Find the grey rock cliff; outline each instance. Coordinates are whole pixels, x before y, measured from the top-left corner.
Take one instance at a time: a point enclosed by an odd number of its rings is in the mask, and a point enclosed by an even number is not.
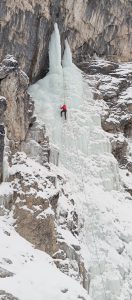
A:
[[[110,140],[112,148],[112,152],[119,164],[120,170],[126,170],[126,178],[131,176],[132,172],[132,156],[131,151],[132,129],[132,97],[131,93],[132,89],[132,63],[125,64],[121,64],[113,63],[109,61],[99,60],[92,60],[89,62],[79,63],[80,68],[89,75],[86,75],[93,90],[93,95],[95,100],[99,101],[102,106],[101,113],[101,118],[102,128],[108,133],[108,137]],[[128,187],[126,182],[123,182],[125,188],[132,196],[132,189]]]
[[[27,91],[29,83],[28,77],[20,68],[17,61],[10,55],[8,55],[3,60],[0,65],[0,181],[2,181],[4,176],[3,171],[3,156],[6,155],[6,163],[11,165],[12,155],[14,153],[17,151],[25,151],[27,155],[44,164],[44,163],[48,162],[50,153],[48,136],[47,138],[46,133],[45,126],[40,126],[36,121],[36,117],[33,115],[34,111],[34,103],[29,95]],[[5,136],[5,127],[6,129],[6,139]]]
[[[19,68],[18,63],[12,56],[8,55],[2,62],[0,65],[0,74],[1,78],[0,85],[0,92],[1,96],[6,98],[7,105],[6,110],[4,117],[4,123],[7,129],[7,137],[10,141],[10,145],[13,151],[14,148],[20,149],[21,142],[25,139],[29,126],[32,122],[32,118],[34,107],[33,102],[27,92],[28,85],[29,81],[27,75]]]
[[[48,46],[50,35],[53,29],[53,25],[56,21],[58,23],[62,41],[62,45],[65,38],[68,38],[73,53],[74,59],[76,62],[87,58],[95,53],[100,56],[106,56],[115,60],[120,59],[126,61],[132,59],[131,46],[132,39],[131,22],[132,1],[128,0],[119,0],[97,1],[86,0],[82,1],[78,0],[65,0],[61,1],[41,0],[32,1],[24,0],[18,0],[16,1],[2,1],[0,5],[1,19],[1,39],[0,43],[2,46],[0,56],[2,58],[9,53],[14,55],[17,59],[22,68],[28,75],[31,82],[41,77],[48,70]]]

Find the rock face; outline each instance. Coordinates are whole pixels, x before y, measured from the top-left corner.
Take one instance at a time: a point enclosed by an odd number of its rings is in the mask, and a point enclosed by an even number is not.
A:
[[[34,120],[33,124],[31,124],[27,133],[25,141],[24,140],[21,144],[21,151],[24,151],[27,155],[29,157],[35,159],[35,161],[36,161],[43,165],[44,164],[47,162],[49,162],[50,151],[49,144],[49,139],[47,135],[46,137],[46,129],[44,125],[42,126],[36,121]]]
[[[9,208],[14,207],[14,216],[16,220],[15,227],[19,234],[28,240],[37,248],[48,253],[48,254],[52,256],[56,265],[61,271],[70,276],[75,278],[78,281],[88,290],[88,276],[80,251],[81,249],[78,238],[79,233],[78,218],[75,208],[74,200],[69,197],[65,190],[65,180],[62,176],[54,174],[48,164],[48,168],[39,164],[33,160],[28,158],[24,153],[19,152],[15,154],[12,161],[12,165],[9,178],[12,184],[13,190],[13,195],[11,200],[6,207]],[[69,237],[69,241],[64,237],[68,235]]]
[[[85,1],[75,0],[54,1],[46,0],[47,1],[39,0],[35,1],[21,0],[11,2],[3,1],[0,6],[1,14],[1,43],[2,47],[0,57],[2,58],[9,53],[14,55],[22,68],[28,75],[31,82],[41,77],[48,70],[48,45],[51,32],[53,29],[53,23],[57,22],[61,33],[62,42],[63,44],[65,38],[68,38],[73,54],[74,58],[76,62],[87,58],[95,53],[101,56],[106,56],[116,60],[119,59],[127,61],[131,59],[132,55],[131,50],[131,0],[108,0],[107,2],[103,0],[99,1],[83,0]]]
[[[7,106],[4,119],[4,123],[7,129],[7,136],[10,141],[10,144],[12,144],[12,149],[18,148],[19,149],[21,141],[25,139],[29,126],[32,122],[32,118],[34,106],[32,101],[30,97],[27,92],[28,82],[28,78],[25,73],[21,71],[16,60],[12,56],[8,55],[2,62],[0,66],[1,81],[0,84],[0,94],[5,97],[7,102]]]
[[[3,167],[3,157],[6,153],[7,163],[10,162],[10,167],[14,164],[13,155],[14,154],[21,150],[27,153],[28,157],[33,158],[35,164],[35,160],[43,165],[49,161],[49,142],[44,125],[42,126],[36,122],[36,118],[33,114],[34,108],[34,104],[27,91],[29,81],[27,76],[19,67],[17,62],[13,57],[8,55],[2,62],[0,66],[0,94],[2,95],[0,98],[0,154],[0,180],[2,181],[4,172]],[[20,168],[18,172],[8,178],[9,181],[15,180],[13,187],[13,194],[8,203],[8,207],[12,207],[12,203],[16,203],[15,208],[14,215],[18,217],[17,229],[21,235],[25,237],[37,247],[40,249],[45,251],[51,255],[58,250],[56,243],[56,237],[54,211],[51,212],[52,205],[51,205],[53,198],[55,204],[58,195],[55,190],[50,204],[50,197],[47,196],[46,191],[46,187],[48,184],[48,192],[50,189],[50,185],[54,185],[47,179],[43,180],[42,176],[39,172],[31,175],[32,167],[29,173],[26,165],[26,160],[21,161],[19,153],[16,157],[15,164],[20,160]],[[23,164],[25,169],[27,168],[27,173],[21,173],[21,168]],[[28,209],[24,209],[21,205],[26,202],[23,206]],[[6,129],[6,140],[5,137],[5,127]],[[4,169],[6,168],[4,160]],[[37,165],[38,169],[41,165]],[[47,216],[45,211],[47,208]],[[42,186],[40,182],[42,179]],[[6,142],[7,139],[8,145]]]
[[[19,300],[19,299],[8,293],[3,290],[0,290],[0,300]]]
[[[117,63],[113,63],[108,61],[100,60],[94,60],[87,63],[80,63],[79,65],[82,70],[88,74],[88,78],[91,85],[93,89],[94,98],[99,101],[101,107],[101,117],[102,125],[103,129],[107,132],[111,143],[112,148],[112,152],[116,159],[118,160],[121,170],[126,170],[126,174],[123,177],[123,182],[126,175],[126,182],[124,182],[124,186],[127,191],[132,195],[132,189],[128,184],[128,178],[132,176],[132,161],[131,152],[132,130],[132,89],[131,85],[132,75],[132,63],[118,65]]]
[[[29,128],[33,124],[34,120],[33,114],[34,108],[34,104],[31,98],[27,92],[29,81],[27,75],[19,68],[18,63],[11,55],[7,55],[0,65],[0,181],[2,181],[4,176],[7,176],[2,174],[6,170],[8,163],[8,159],[11,164],[11,153],[13,153],[17,150],[20,150],[22,141],[24,141]],[[3,165],[3,152],[5,156],[5,160]],[[5,136],[5,127],[6,129],[6,139]]]
[[[33,116],[34,108],[34,103],[31,98],[27,92],[29,80],[26,74],[19,68],[18,63],[11,55],[8,55],[2,62],[0,65],[0,128],[0,182],[3,178],[3,163],[4,143],[5,145],[5,156],[9,159],[6,159],[5,163],[11,162],[11,154],[21,150],[25,152],[29,156],[40,162],[43,164],[49,160],[49,141],[46,135],[46,131],[44,126],[40,126],[36,121],[36,117]],[[6,140],[5,137],[5,127],[6,129]]]
[[[13,162],[11,181],[13,180],[13,185],[14,193],[13,200],[15,207],[14,215],[17,220],[17,230],[21,235],[32,243],[38,248],[46,252],[52,256],[58,249],[56,234],[55,221],[55,215],[51,205],[56,206],[58,198],[58,192],[57,190],[50,181],[50,178],[48,178],[49,172],[45,168],[45,173],[39,164],[35,164],[32,160],[28,162],[26,155],[17,153],[15,156]],[[52,175],[51,177],[52,182],[55,180]],[[52,189],[52,192],[49,190]]]
[[[14,274],[11,272],[1,267],[0,268],[0,278],[12,277]]]

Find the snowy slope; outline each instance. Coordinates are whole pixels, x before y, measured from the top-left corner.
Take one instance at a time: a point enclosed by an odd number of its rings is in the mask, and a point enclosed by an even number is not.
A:
[[[52,260],[48,255],[41,251],[34,249],[33,246],[17,234],[12,224],[16,221],[12,219],[12,216],[7,214],[6,216],[0,217],[0,299],[17,299],[15,298],[8,298],[8,294],[2,297],[3,291],[12,295],[20,300],[64,300],[74,300],[81,299],[90,300],[90,298],[87,294],[85,290],[77,283],[73,280],[59,271],[55,266]],[[12,273],[2,277],[2,269],[6,270]]]
[[[132,260],[131,245],[132,237],[131,233],[132,229],[131,210],[132,204],[130,195],[124,192],[121,186],[117,162],[111,154],[111,150],[110,145],[105,133],[101,128],[100,119],[97,106],[93,101],[91,91],[87,81],[82,74],[71,62],[71,55],[67,43],[63,63],[63,69],[61,66],[61,57],[54,57],[57,63],[53,70],[51,66],[53,60],[50,60],[50,70],[46,77],[38,82],[30,88],[30,94],[34,97],[36,108],[36,112],[40,121],[46,124],[47,132],[50,138],[51,147],[58,149],[59,153],[59,167],[63,170],[67,169],[67,179],[69,183],[69,188],[68,193],[72,193],[74,197],[80,218],[80,222],[84,224],[83,228],[80,232],[80,243],[82,243],[83,253],[88,270],[90,279],[89,288],[89,294],[96,300],[101,300],[105,299],[114,300],[130,300],[132,296],[131,274]],[[67,121],[60,118],[59,106],[65,101],[68,106],[68,117]],[[57,39],[56,46],[60,47],[59,35],[56,27],[53,35],[50,50],[50,54],[52,58],[52,45],[54,39]]]

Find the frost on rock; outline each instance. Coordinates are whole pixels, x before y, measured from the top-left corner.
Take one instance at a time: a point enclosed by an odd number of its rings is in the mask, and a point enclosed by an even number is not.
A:
[[[46,134],[46,130],[44,125],[41,126],[37,121],[34,121],[32,125],[30,126],[26,136],[26,140],[21,143],[21,151],[24,151],[27,155],[29,157],[33,159],[37,162],[43,165],[48,162],[49,162],[50,149],[49,146],[49,139]]]

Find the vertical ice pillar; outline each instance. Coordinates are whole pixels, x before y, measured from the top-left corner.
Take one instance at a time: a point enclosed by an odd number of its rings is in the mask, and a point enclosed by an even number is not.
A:
[[[63,68],[63,82],[65,99],[68,107],[78,109],[78,108],[82,101],[83,97],[83,84],[82,75],[80,71],[74,64],[72,61],[72,53],[69,45],[67,40],[65,40],[65,50],[64,52],[62,64]]]
[[[70,47],[67,40],[65,40],[65,49],[63,57],[63,59],[62,63],[63,67],[67,67],[70,66],[68,67],[72,66],[72,55]]]
[[[5,132],[4,125],[2,124],[0,124],[0,184],[3,180],[3,163],[4,149],[4,138]]]
[[[3,165],[4,149],[4,141],[5,133],[4,118],[4,113],[6,109],[7,105],[6,98],[2,96],[0,96],[0,184],[3,180]]]
[[[61,47],[60,36],[58,28],[58,26],[55,22],[54,29],[54,30],[51,36],[51,37],[49,45],[49,69],[50,73],[58,73],[62,71],[61,60]]]
[[[3,180],[4,182],[8,180],[9,176],[9,164],[8,160],[9,150],[9,141],[7,137],[6,129],[5,127],[5,131],[4,144],[4,149],[3,164]]]

